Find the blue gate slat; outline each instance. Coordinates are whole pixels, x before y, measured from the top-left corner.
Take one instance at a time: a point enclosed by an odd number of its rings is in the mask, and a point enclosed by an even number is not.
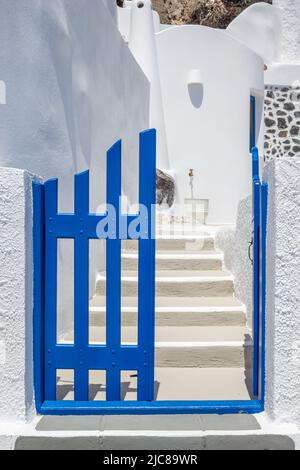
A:
[[[138,372],[138,400],[143,401],[150,401],[154,399],[154,356],[155,334],[155,238],[152,238],[151,228],[153,223],[155,228],[155,210],[151,221],[152,207],[156,202],[156,130],[149,130],[140,134],[139,177],[139,197],[140,205],[144,205],[147,209],[148,217],[146,223],[147,231],[139,241],[139,260],[138,293],[138,343],[144,354],[144,363]]]
[[[250,153],[256,144],[256,133],[257,135],[256,128],[256,97],[252,95],[250,97]]]
[[[45,394],[44,387],[44,383],[42,379],[44,374],[44,344],[43,340],[44,336],[44,298],[45,288],[44,269],[45,247],[45,211],[44,186],[41,182],[33,181],[33,215],[34,267],[34,304],[33,327],[34,343],[33,341],[34,353],[34,374],[35,402],[38,413],[40,413]]]
[[[115,238],[109,237],[106,242],[106,306],[107,344],[111,352],[111,358],[106,368],[106,399],[110,401],[119,401],[121,396],[120,383],[120,368],[115,358],[116,355],[119,351],[121,340],[121,241],[119,238],[119,211],[121,191],[121,175],[122,171],[121,158],[121,141],[119,141],[107,152],[107,204],[112,205],[115,209],[115,230],[116,228]]]
[[[71,239],[76,237],[80,235],[81,228],[76,217],[74,217],[74,214],[59,214],[53,218],[52,224],[52,228],[58,238]],[[107,217],[107,214],[102,215],[90,214],[85,218],[84,225],[85,237],[89,239],[98,239],[97,230],[97,226],[101,221]],[[122,221],[121,223],[125,226],[124,219],[126,220],[127,227],[126,236],[120,238],[129,240],[134,239],[138,239],[138,235],[134,236],[131,238],[128,233],[128,229],[131,223],[135,221],[135,219],[139,217],[139,213],[135,215],[121,216]]]
[[[254,212],[253,235],[253,320],[253,363],[253,395],[258,397],[259,391],[259,376],[258,378],[259,370],[259,319],[260,297],[260,187],[261,187],[259,179],[255,178],[253,182],[253,202]]]
[[[257,146],[252,149],[252,178],[255,179],[259,179],[259,154]]]
[[[259,167],[259,153],[257,148],[253,148],[252,157],[253,191],[253,395],[257,397],[264,397],[264,363],[265,319],[265,284],[266,270],[265,266],[266,260],[266,225],[267,203],[267,183],[261,183]]]
[[[74,358],[76,362],[76,366],[74,372],[74,382],[75,400],[82,401],[87,401],[89,394],[89,380],[88,367],[84,359],[85,350],[87,349],[89,340],[88,336],[89,326],[89,241],[86,235],[85,229],[85,225],[89,212],[89,172],[88,171],[75,176],[75,213],[74,218],[79,228],[79,233],[75,239],[74,252],[75,259],[74,268],[74,293],[75,297],[74,308],[74,335],[75,353]]]
[[[57,239],[53,230],[52,223],[57,213],[58,203],[58,181],[57,180],[51,180],[45,183],[45,219],[46,223],[45,244],[45,333],[45,394],[48,400],[56,400],[56,365],[53,356],[56,344],[57,330]]]
[[[267,240],[267,228],[268,194],[268,184],[264,182],[261,185],[261,240],[260,244],[261,248],[261,256],[260,260],[261,264],[260,269],[261,269],[260,278],[260,310],[259,333],[259,353],[260,351],[259,364],[260,368],[259,373],[259,398],[264,402],[265,394],[265,325],[266,303],[266,264],[267,248],[266,244]]]
[[[89,239],[98,239],[97,226],[109,214],[94,214],[89,212],[89,171],[75,176],[74,213],[58,213],[58,180],[49,180],[43,187],[45,198],[43,202],[45,210],[45,305],[43,359],[42,368],[36,376],[44,376],[44,389],[40,386],[41,396],[38,406],[41,410],[44,402],[56,402],[56,369],[74,369],[74,407],[81,403],[89,403],[89,370],[106,370],[106,401],[115,403],[121,400],[120,374],[122,370],[138,370],[138,401],[148,401],[154,399],[154,329],[155,307],[154,303],[155,285],[155,240],[151,238],[152,223],[155,223],[155,210],[151,221],[151,210],[156,201],[156,133],[154,129],[140,134],[140,204],[146,207],[150,217],[146,222],[145,233],[130,233],[129,226],[143,215],[143,209],[138,214],[122,216],[119,220],[122,169],[121,160],[121,141],[117,142],[107,153],[107,204],[115,207],[115,238],[111,236],[106,241],[107,270],[106,275],[106,330],[107,345],[89,345]],[[139,240],[139,288],[138,345],[121,345],[121,239],[130,240]],[[57,239],[74,239],[74,344],[57,344]],[[42,324],[37,322],[37,329]],[[36,249],[37,257],[40,250]],[[38,200],[35,204],[38,210]],[[41,234],[39,240],[43,243]]]
[[[57,345],[54,352],[54,360],[56,364],[59,364],[61,369],[71,369],[79,367],[80,361],[83,360],[86,365],[87,369],[94,370],[102,370],[107,368],[111,362],[112,353],[110,347],[99,345],[90,345],[79,358],[77,355],[75,346],[69,345]],[[136,370],[143,366],[144,358],[143,351],[137,346],[125,346],[120,348],[118,353],[114,354],[114,359],[120,370]]]

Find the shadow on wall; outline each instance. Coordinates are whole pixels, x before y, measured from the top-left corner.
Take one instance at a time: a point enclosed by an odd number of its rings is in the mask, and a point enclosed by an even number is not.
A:
[[[235,296],[247,307],[247,323],[250,328],[252,327],[252,313],[253,305],[252,301],[253,271],[252,264],[249,258],[249,244],[252,238],[252,197],[249,196],[239,202],[236,226],[220,229],[216,235],[216,243],[218,248],[224,252],[224,261],[226,269],[232,272],[235,278]]]
[[[190,99],[193,106],[198,109],[201,107],[203,100],[204,92],[204,88],[202,83],[192,83],[188,85],[188,90]]]
[[[245,363],[244,365],[245,383],[251,400],[256,398],[253,395],[253,346],[249,347],[248,345],[252,343],[252,339],[250,334],[245,334],[244,337],[244,359]]]

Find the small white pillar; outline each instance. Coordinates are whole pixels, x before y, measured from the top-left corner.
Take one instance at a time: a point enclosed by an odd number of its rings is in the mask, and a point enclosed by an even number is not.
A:
[[[266,166],[266,178],[269,184],[268,224],[267,245],[267,286],[266,309],[266,410],[271,419],[281,422],[292,423],[300,426],[300,249],[300,157],[292,157],[276,158]]]
[[[167,142],[161,87],[155,33],[154,23],[153,18],[152,5],[150,0],[132,0],[131,15],[131,29],[129,43],[130,49],[138,63],[147,77],[151,85],[150,104],[150,127],[156,128],[157,132],[157,167],[166,170],[170,169]]]
[[[32,234],[33,222],[32,191],[32,176],[25,171],[7,168],[0,168],[0,422],[25,422],[33,416],[34,410],[33,369],[33,239]]]

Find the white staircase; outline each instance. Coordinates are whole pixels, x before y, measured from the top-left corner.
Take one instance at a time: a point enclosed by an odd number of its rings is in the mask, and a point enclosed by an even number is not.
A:
[[[234,296],[234,279],[231,273],[225,270],[223,264],[223,254],[215,248],[214,231],[207,227],[205,232],[197,233],[192,230],[182,230],[182,226],[172,225],[171,230],[169,226],[158,227],[156,247],[156,355],[155,362],[158,400],[187,399],[250,399],[246,383],[250,374],[252,350],[251,335],[246,326],[246,309]],[[137,317],[138,263],[137,242],[126,241],[122,255],[122,343],[127,344],[136,344],[137,332]],[[91,302],[90,315],[91,322],[90,341],[105,341],[105,275],[100,275],[97,286],[97,297]],[[129,376],[130,390],[134,390],[137,378]],[[126,398],[130,399],[130,391]]]

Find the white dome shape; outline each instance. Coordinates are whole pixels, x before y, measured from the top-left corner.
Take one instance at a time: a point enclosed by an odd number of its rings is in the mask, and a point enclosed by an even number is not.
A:
[[[276,62],[280,59],[281,45],[281,40],[282,36],[281,31],[281,13],[280,9],[266,3],[261,2],[253,5],[245,10],[228,26],[227,31],[231,36],[247,46],[263,58],[265,64],[269,64]]]

